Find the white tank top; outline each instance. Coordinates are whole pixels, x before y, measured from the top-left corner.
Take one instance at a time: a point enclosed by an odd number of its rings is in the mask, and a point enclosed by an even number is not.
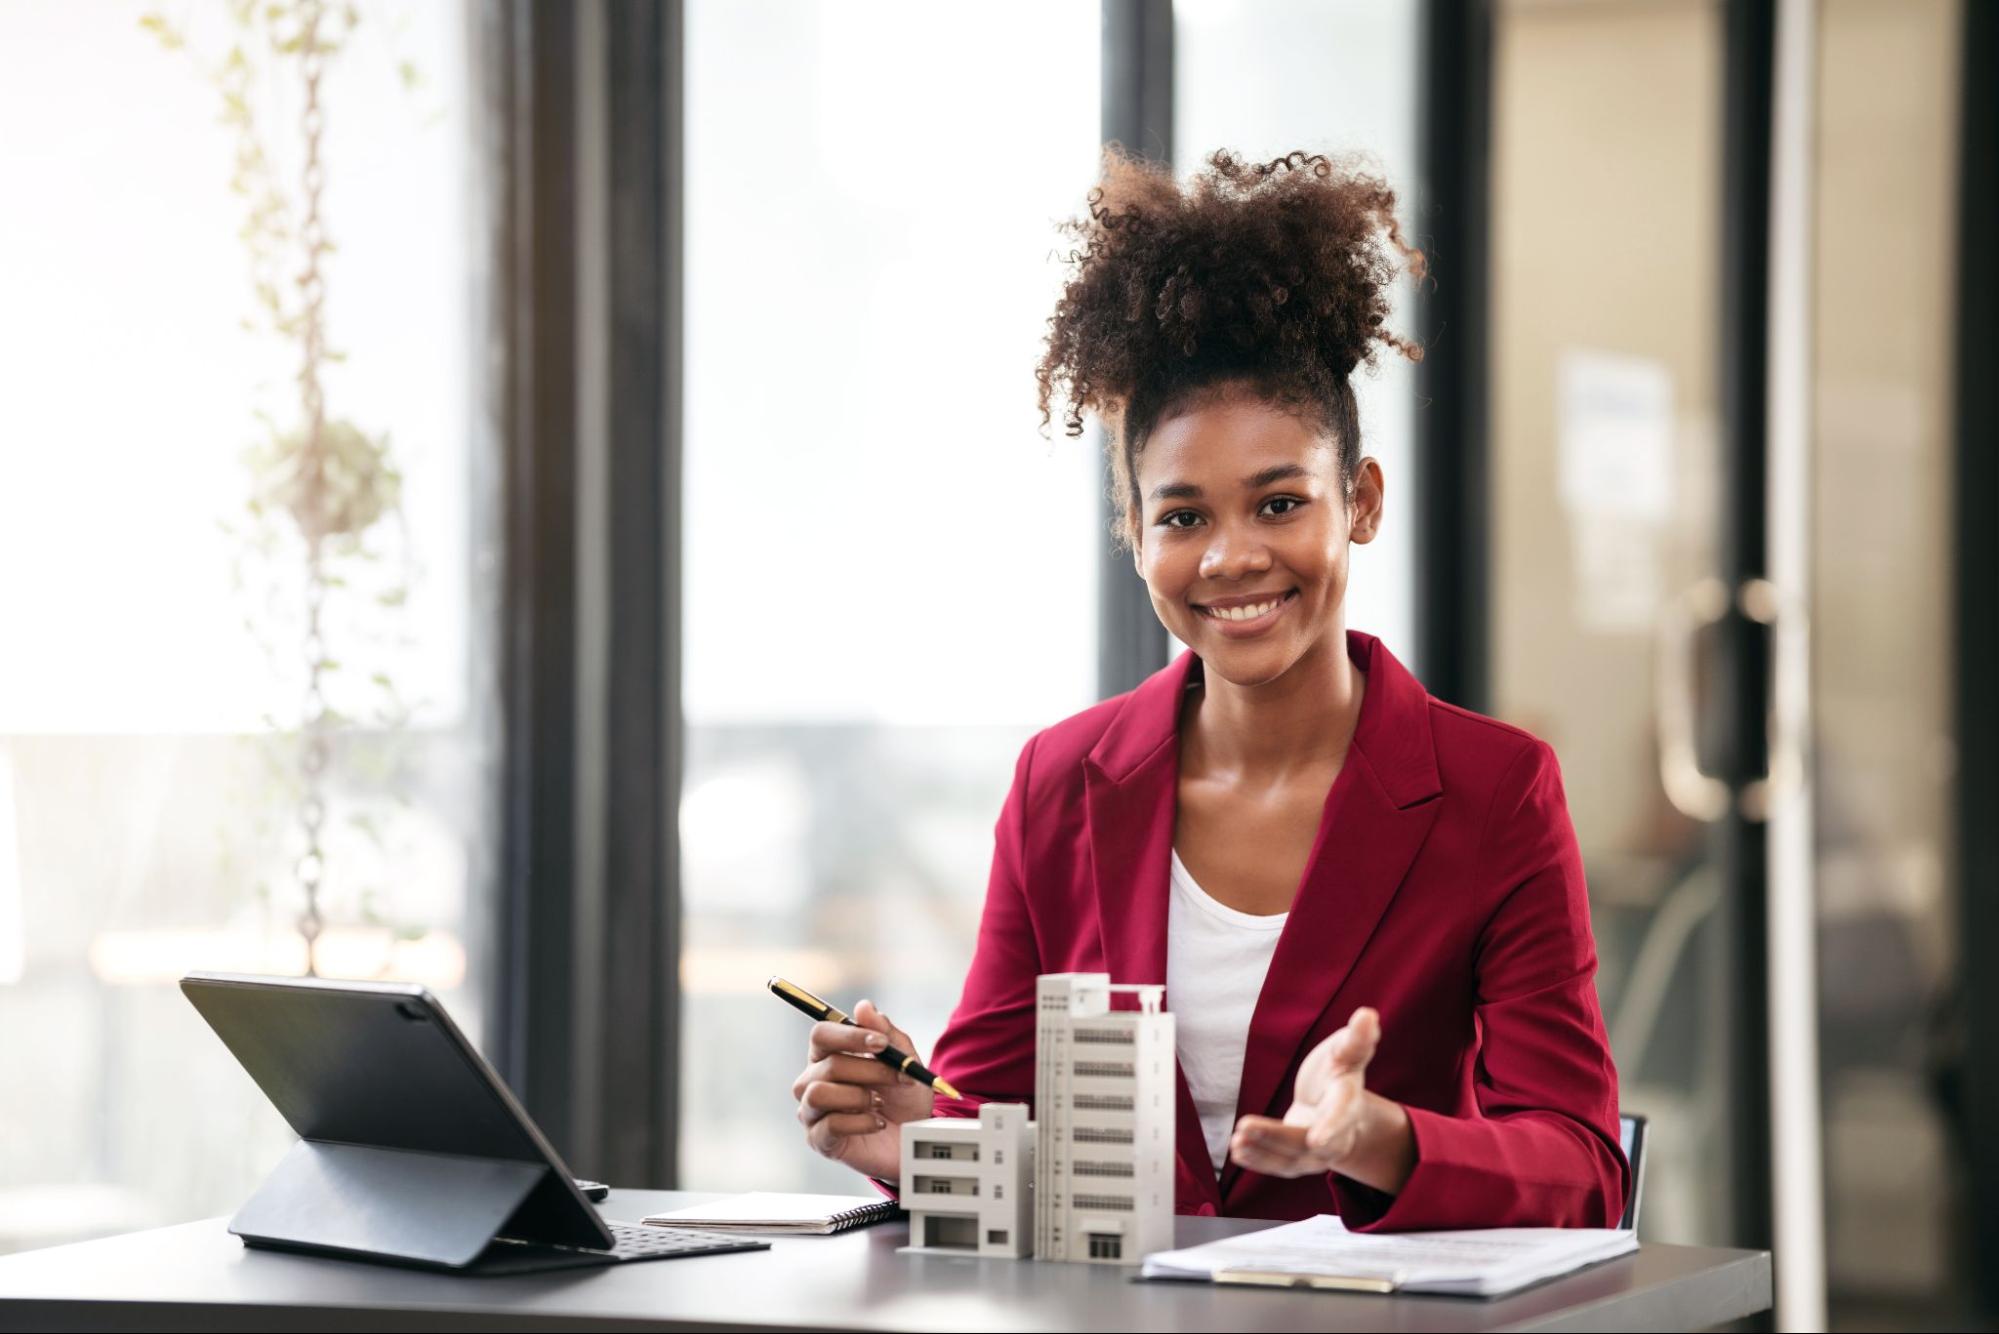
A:
[[[1175,1016],[1177,1054],[1188,1083],[1215,1171],[1221,1171],[1233,1127],[1247,1039],[1253,1013],[1288,913],[1265,916],[1244,913],[1216,901],[1194,881],[1176,852],[1172,853],[1168,932],[1167,1005]]]

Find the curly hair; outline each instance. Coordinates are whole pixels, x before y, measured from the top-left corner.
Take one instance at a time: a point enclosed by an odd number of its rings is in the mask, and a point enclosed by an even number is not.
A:
[[[1109,429],[1116,539],[1131,542],[1139,509],[1135,461],[1152,429],[1173,412],[1241,388],[1324,427],[1337,442],[1342,484],[1349,484],[1360,459],[1358,411],[1349,376],[1384,345],[1415,361],[1423,349],[1384,327],[1398,261],[1416,278],[1425,274],[1425,256],[1406,242],[1394,215],[1396,196],[1387,184],[1348,161],[1296,152],[1265,164],[1217,150],[1183,190],[1167,168],[1135,159],[1114,143],[1105,150],[1101,182],[1088,194],[1088,216],[1062,222],[1060,231],[1080,244],[1066,255],[1070,277],[1048,325],[1047,349],[1036,371],[1044,432],[1061,398],[1067,435],[1080,436],[1085,412],[1096,413]]]

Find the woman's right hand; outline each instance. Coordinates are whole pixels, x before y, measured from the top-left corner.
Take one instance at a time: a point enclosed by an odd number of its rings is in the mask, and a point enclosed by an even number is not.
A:
[[[900,1128],[903,1123],[932,1116],[933,1094],[930,1088],[876,1059],[873,1053],[888,1045],[916,1055],[915,1044],[868,1000],[861,1000],[854,1011],[855,1025],[816,1022],[810,1031],[807,1065],[795,1081],[792,1090],[809,1145],[818,1153],[888,1183],[896,1183],[900,1173]]]

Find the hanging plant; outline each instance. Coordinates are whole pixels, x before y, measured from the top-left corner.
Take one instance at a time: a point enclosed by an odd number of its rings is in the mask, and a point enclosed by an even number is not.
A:
[[[288,738],[292,752],[291,789],[304,848],[292,866],[307,975],[317,974],[324,913],[329,780],[335,734],[348,722],[330,706],[326,688],[339,667],[326,636],[329,601],[356,594],[344,566],[381,561],[377,532],[401,533],[402,478],[386,437],[328,412],[323,373],[344,358],[326,342],[326,261],[335,252],[324,225],[324,76],[359,23],[359,6],[312,0],[228,0],[233,40],[225,57],[202,70],[221,96],[223,121],[235,134],[231,189],[246,206],[239,234],[248,255],[255,314],[244,326],[289,348],[297,369],[291,381],[295,397],[282,414],[257,413],[265,435],[243,454],[250,482],[241,536],[252,553],[267,559],[294,552],[305,681],[299,727]],[[296,126],[299,163],[295,179],[282,176],[256,111],[255,90],[271,77],[296,85],[302,101]],[[377,696],[373,722],[394,729],[408,711],[385,672],[369,677]],[[157,12],[140,20],[167,50],[189,51],[186,34]],[[400,608],[408,595],[404,582],[376,580],[372,600],[379,608]],[[360,832],[379,838],[366,814],[349,819]],[[406,87],[415,86],[415,70],[405,61],[400,70]]]
[[[280,510],[292,521],[301,537],[349,555],[359,551],[361,541],[376,524],[400,512],[402,478],[394,465],[386,437],[371,437],[346,420],[327,422],[315,446],[304,431],[277,435],[252,449],[246,457],[257,489],[255,498],[263,511]]]

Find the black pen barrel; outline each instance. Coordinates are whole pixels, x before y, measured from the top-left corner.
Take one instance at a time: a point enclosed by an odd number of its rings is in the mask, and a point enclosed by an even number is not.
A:
[[[780,977],[772,976],[767,981],[768,989],[785,1002],[816,1020],[837,1022],[856,1027],[863,1027],[847,1015],[811,993]],[[888,1044],[881,1050],[874,1053],[876,1059],[905,1075],[950,1097],[960,1096],[951,1085],[929,1070],[912,1056]]]

